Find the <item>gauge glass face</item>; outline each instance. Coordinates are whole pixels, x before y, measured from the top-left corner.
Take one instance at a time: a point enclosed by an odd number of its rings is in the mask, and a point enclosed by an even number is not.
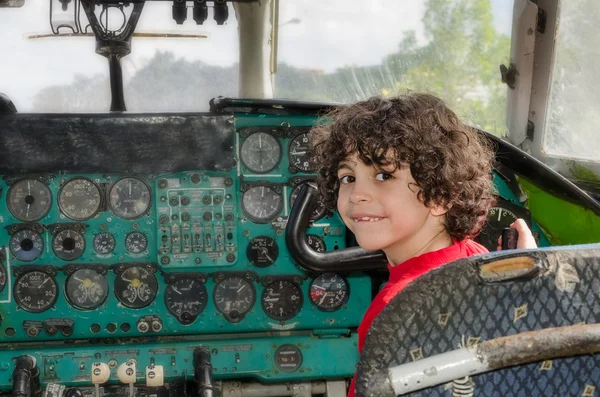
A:
[[[25,311],[36,313],[44,312],[53,306],[57,299],[58,286],[54,278],[46,273],[39,271],[32,271],[23,274],[18,278],[15,284],[15,291],[14,291],[16,303]]]
[[[104,275],[100,274],[96,271],[91,269],[79,269],[70,275],[66,282],[66,295],[68,300],[71,305],[78,309],[85,310],[92,310],[101,306],[105,301],[108,295],[108,283]]]
[[[27,262],[35,260],[42,254],[44,247],[44,242],[40,235],[36,232],[30,229],[22,229],[12,235],[9,244],[11,252],[18,260]]]
[[[137,254],[143,253],[147,247],[147,238],[144,233],[138,232],[133,232],[128,234],[125,240],[125,247],[130,253]]]
[[[158,286],[156,278],[152,272],[140,266],[134,266],[125,270],[117,276],[114,286],[117,299],[125,306],[130,308],[137,309],[148,306],[155,299],[158,290]]]
[[[138,218],[144,215],[149,209],[151,201],[151,194],[148,185],[139,179],[128,177],[119,180],[111,187],[109,197],[109,205],[114,214],[121,218],[129,220]]]
[[[329,312],[337,310],[345,304],[349,297],[349,286],[345,279],[339,275],[334,273],[323,273],[313,280],[310,286],[310,300],[320,310]]]
[[[64,260],[70,261],[79,258],[83,253],[85,249],[85,240],[79,232],[69,229],[65,229],[56,234],[53,239],[52,246],[54,252],[56,256]]]
[[[251,135],[243,142],[240,155],[241,156],[241,160],[245,167],[254,172],[261,173],[265,173],[270,171],[276,167],[281,158],[281,147],[277,139],[265,132],[259,132]]]
[[[239,322],[252,308],[256,300],[256,293],[255,288],[250,281],[238,276],[229,276],[216,284],[213,294],[213,298],[215,306],[219,312],[223,313],[225,318],[231,322]]]
[[[293,139],[290,143],[288,152],[290,165],[302,172],[308,173],[316,171],[316,164],[312,159],[310,153],[310,148],[309,133],[303,133],[293,138]]]
[[[6,270],[4,266],[0,264],[0,292],[1,294],[4,289],[7,281],[7,275]]]
[[[178,319],[182,324],[191,324],[205,308],[207,303],[207,290],[204,284],[198,280],[190,278],[181,278],[168,285],[165,294],[165,304],[169,312]]]
[[[246,215],[255,223],[268,223],[280,214],[283,204],[283,200],[281,195],[270,188],[265,186],[257,186],[249,189],[243,194],[242,201],[242,207]]]
[[[52,196],[49,188],[43,183],[34,179],[26,179],[15,182],[10,188],[7,197],[7,205],[9,210],[14,217],[25,222],[33,222],[41,219],[47,214],[51,207],[52,201]]]
[[[60,190],[58,200],[59,206],[62,212],[68,217],[75,220],[84,220],[89,219],[95,216],[99,210],[101,205],[101,194],[99,188],[91,180],[83,178],[75,178],[65,183]]]
[[[324,240],[318,236],[310,234],[307,234],[305,238],[307,243],[311,248],[317,252],[325,252],[326,248]]]
[[[299,285],[289,280],[277,280],[266,286],[262,294],[261,301],[261,305],[268,316],[274,319],[284,321],[292,318],[301,310],[303,303],[303,296]]]
[[[113,252],[114,248],[115,250],[116,242],[114,237],[111,233],[103,232],[98,234],[94,237],[93,246],[96,253],[100,255],[107,255]]]
[[[518,218],[517,215],[507,209],[500,207],[493,207],[488,210],[487,220],[480,233],[475,240],[487,248],[491,252],[497,250],[498,244],[498,239],[501,237],[503,229],[508,227]]]
[[[267,236],[259,236],[252,239],[247,246],[246,254],[250,262],[255,266],[264,268],[272,265],[277,260],[279,253],[279,249],[275,240]]]
[[[317,201],[316,208],[312,211],[310,219],[313,222],[320,219],[325,215],[326,209],[325,205],[321,201]],[[303,184],[300,184],[294,188],[290,196],[290,208],[292,208]]]

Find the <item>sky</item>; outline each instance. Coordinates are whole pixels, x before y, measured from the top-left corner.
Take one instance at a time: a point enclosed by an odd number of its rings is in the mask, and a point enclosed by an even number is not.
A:
[[[424,0],[280,0],[280,32],[279,61],[298,67],[330,72],[340,67],[350,65],[360,66],[378,64],[388,54],[395,52],[404,32],[414,30],[423,41],[421,21],[424,11]],[[25,0],[25,6],[17,9],[0,9],[0,54],[6,54],[0,61],[0,91],[12,98],[20,112],[31,109],[34,97],[41,88],[51,85],[71,84],[76,75],[91,76],[98,74],[108,75],[107,60],[95,53],[95,42],[93,38],[74,38],[26,39],[33,34],[50,33],[48,0]],[[125,79],[133,75],[151,59],[157,50],[170,51],[188,60],[199,60],[214,65],[229,66],[238,61],[237,26],[233,9],[225,26],[217,26],[212,19],[212,10],[209,11],[209,20],[202,26],[197,26],[191,17],[191,9],[188,15],[189,19],[182,25],[176,25],[171,16],[171,1],[146,3],[136,32],[168,32],[201,34],[209,37],[201,39],[159,39],[133,38],[132,54],[122,59]],[[494,23],[497,30],[510,35],[513,0],[492,0]],[[57,18],[64,17],[58,5],[53,9]]]

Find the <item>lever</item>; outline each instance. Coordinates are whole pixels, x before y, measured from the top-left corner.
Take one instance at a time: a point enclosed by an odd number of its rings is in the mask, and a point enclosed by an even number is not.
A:
[[[103,384],[107,382],[110,376],[110,370],[107,364],[102,362],[97,362],[92,364],[92,376],[91,378],[92,382],[95,386],[95,397],[100,397],[100,384]]]

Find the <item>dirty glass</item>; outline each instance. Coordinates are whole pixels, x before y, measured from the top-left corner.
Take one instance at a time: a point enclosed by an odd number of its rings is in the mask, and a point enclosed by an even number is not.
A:
[[[126,105],[129,111],[207,111],[210,99],[219,95],[237,96],[238,91],[238,68],[239,50],[235,12],[230,5],[228,22],[222,26],[217,26],[211,9],[203,26],[197,26],[192,18],[192,10],[188,9],[188,18],[183,25],[177,25],[172,16],[172,1],[149,2],[145,5],[135,33],[171,33],[186,34],[194,38],[158,38],[133,37],[131,54],[122,59]],[[95,53],[95,41],[93,37],[49,38],[33,38],[51,34],[48,0],[27,0],[22,8],[0,9],[0,91],[10,97],[20,112],[107,112],[110,106],[108,63],[105,58]],[[62,28],[59,33],[68,33],[72,31]]]
[[[550,94],[545,121],[545,128],[542,145],[543,152],[548,156],[600,162],[600,141],[597,134],[600,129],[600,82],[597,77],[600,60],[600,49],[596,43],[600,40],[600,31],[597,24],[600,19],[600,3],[595,0],[573,2],[561,1],[558,20],[559,26],[556,42],[555,56],[550,83]]]
[[[498,65],[509,62],[513,0],[380,0],[360,1],[332,0],[316,2],[312,0],[280,0],[278,68],[275,83],[275,97],[348,103],[374,95],[393,95],[406,89],[430,92],[443,98],[465,121],[499,135],[505,132],[505,112],[507,89],[500,81]]]

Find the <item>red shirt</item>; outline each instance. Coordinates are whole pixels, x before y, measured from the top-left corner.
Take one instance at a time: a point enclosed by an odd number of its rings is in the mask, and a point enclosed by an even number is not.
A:
[[[390,273],[388,284],[384,286],[374,299],[366,312],[358,329],[358,347],[360,353],[363,348],[367,333],[373,321],[388,303],[401,291],[409,284],[422,275],[444,264],[475,255],[488,253],[487,249],[481,245],[469,239],[453,243],[452,246],[411,258],[401,264],[394,266],[387,265]],[[350,386],[348,397],[354,397],[355,393],[355,385],[356,375],[355,375]]]

